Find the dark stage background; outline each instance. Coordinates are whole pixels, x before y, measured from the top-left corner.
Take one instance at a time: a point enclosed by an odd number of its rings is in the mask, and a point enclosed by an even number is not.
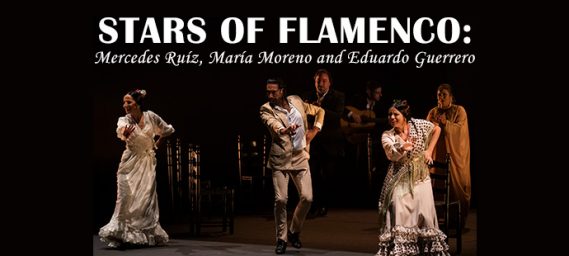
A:
[[[421,45],[416,43],[406,44],[399,42],[391,44],[300,44],[291,43],[284,45],[278,43],[278,17],[265,15],[265,21],[261,23],[265,31],[258,34],[257,44],[242,43],[231,45],[221,41],[218,30],[222,19],[231,15],[217,17],[198,15],[206,20],[208,38],[201,45],[185,44],[120,44],[104,45],[98,41],[98,22],[102,16],[92,17],[91,60],[95,61],[95,53],[99,51],[122,53],[141,54],[148,48],[151,53],[164,55],[168,51],[199,53],[205,63],[200,67],[182,64],[177,67],[165,64],[91,64],[92,77],[86,79],[91,81],[89,96],[92,108],[92,156],[94,233],[110,219],[113,210],[116,190],[116,171],[124,146],[115,133],[117,118],[125,114],[122,108],[122,96],[133,88],[147,89],[151,109],[176,128],[175,136],[189,143],[199,144],[202,149],[202,175],[219,184],[235,185],[236,181],[236,134],[253,135],[263,134],[266,130],[259,117],[259,108],[265,101],[265,82],[267,78],[277,76],[283,78],[289,87],[289,94],[298,94],[313,89],[313,74],[319,68],[326,68],[331,72],[333,81],[332,88],[345,92],[347,98],[364,90],[365,82],[369,80],[379,80],[383,85],[384,99],[405,98],[410,101],[414,117],[425,118],[429,109],[436,106],[436,89],[440,83],[452,84],[457,104],[464,105],[468,114],[471,142],[471,167],[473,190],[473,207],[477,207],[478,180],[480,169],[479,126],[483,117],[476,107],[484,102],[474,96],[481,83],[480,65],[484,62],[484,56],[479,50],[482,39],[478,26],[479,19],[454,15],[462,24],[469,24],[473,30],[467,34],[472,40],[471,44],[456,43],[451,45],[436,43]],[[226,54],[247,52],[256,56],[259,51],[273,51],[284,54],[312,54],[312,64],[206,64],[210,51],[226,51]],[[316,64],[316,57],[321,53],[336,54],[343,50],[359,50],[362,54],[370,48],[377,54],[396,54],[403,48],[410,58],[408,64]],[[476,54],[476,61],[472,64],[426,64],[421,68],[416,68],[413,59],[418,51],[424,51],[430,54],[461,53]],[[158,153],[158,192],[160,197],[161,207],[165,207],[163,198],[167,194],[165,149],[161,148]],[[357,207],[368,207],[369,203],[357,199],[368,197],[355,195],[352,202],[338,202],[338,206]],[[313,16],[309,18],[312,33],[317,35],[323,17]],[[349,190],[359,184],[346,184],[342,189]],[[296,42],[298,38],[290,37],[288,42]],[[438,16],[422,15],[437,20]],[[176,16],[186,20],[190,16]]]

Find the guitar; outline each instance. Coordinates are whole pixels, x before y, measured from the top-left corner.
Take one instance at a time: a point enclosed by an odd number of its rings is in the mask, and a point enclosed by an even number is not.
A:
[[[354,144],[358,144],[366,141],[368,133],[372,132],[376,127],[376,121],[377,119],[374,111],[370,110],[361,110],[355,107],[351,106],[344,107],[355,114],[360,115],[363,122],[359,123],[348,120],[344,118],[340,119],[340,126],[344,134],[349,142]]]
[[[353,133],[363,133],[372,131],[376,126],[376,116],[374,111],[370,110],[359,110],[358,108],[351,106],[346,106],[345,108],[357,115],[361,116],[362,122],[358,123],[351,121],[347,120],[343,117],[340,121],[340,125],[343,131],[348,134]]]

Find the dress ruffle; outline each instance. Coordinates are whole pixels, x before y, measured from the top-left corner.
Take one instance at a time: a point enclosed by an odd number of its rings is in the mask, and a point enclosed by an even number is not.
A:
[[[169,241],[169,237],[159,224],[153,228],[145,230],[139,230],[128,227],[125,223],[116,223],[110,223],[100,229],[99,234],[101,241],[108,244],[109,247],[117,247],[123,244],[150,245],[148,246],[165,245]]]
[[[451,256],[448,252],[448,244],[445,242],[446,236],[443,232],[437,229],[431,228],[420,229],[416,227],[410,228],[399,226],[395,226],[379,236],[379,249],[375,256],[394,256],[417,255],[442,256]]]

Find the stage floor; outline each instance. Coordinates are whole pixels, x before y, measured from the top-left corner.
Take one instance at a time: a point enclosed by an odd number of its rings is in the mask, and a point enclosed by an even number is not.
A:
[[[120,250],[107,248],[105,244],[99,241],[98,235],[93,236],[93,255],[97,256],[116,255],[150,255],[154,256],[171,255],[275,255],[274,220],[271,212],[266,212],[262,214],[239,215],[235,217],[235,233],[231,235],[227,233],[221,232],[221,228],[204,228],[200,236],[188,236],[186,225],[171,225],[163,224],[171,239],[168,245],[160,247],[137,248]],[[301,237],[304,247],[297,249],[289,245],[286,254],[291,255],[373,255],[377,249],[377,212],[373,209],[330,209],[327,216],[306,220]],[[467,232],[463,233],[463,247],[462,256],[469,256],[476,255],[477,241],[476,242],[477,221],[476,210],[471,210],[466,224]],[[451,238],[449,242],[450,251],[453,255],[456,247],[455,239]]]

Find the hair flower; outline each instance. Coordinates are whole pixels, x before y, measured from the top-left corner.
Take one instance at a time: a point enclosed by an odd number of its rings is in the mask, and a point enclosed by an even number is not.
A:
[[[140,94],[142,97],[145,97],[147,92],[145,91],[147,90],[141,89],[134,89],[133,92],[134,93]]]

